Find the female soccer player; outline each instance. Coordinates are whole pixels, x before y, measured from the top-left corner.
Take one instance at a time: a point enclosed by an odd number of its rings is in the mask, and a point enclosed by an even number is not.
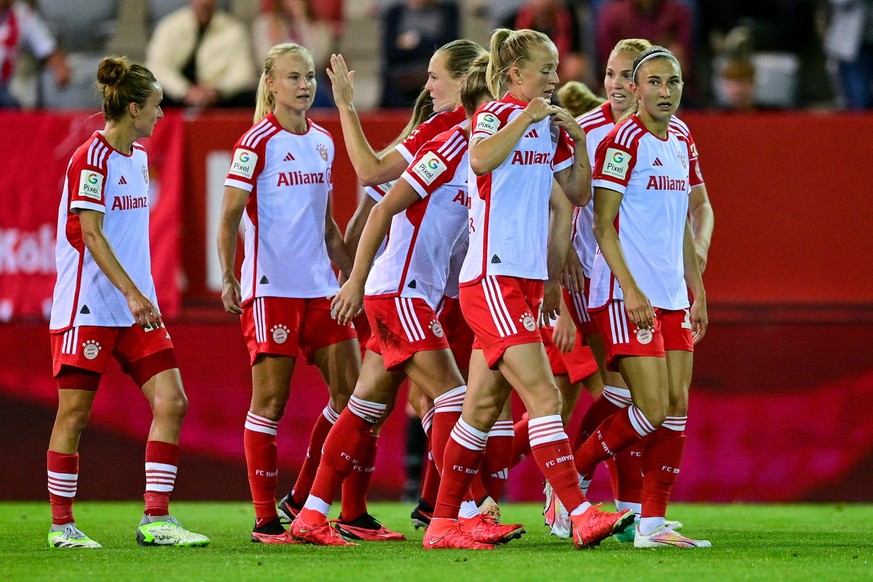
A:
[[[315,93],[315,71],[309,50],[293,43],[273,46],[266,57],[260,83],[253,127],[237,141],[226,182],[218,238],[218,251],[223,273],[222,302],[227,313],[240,315],[252,366],[253,396],[245,425],[244,444],[256,519],[251,541],[265,543],[292,543],[292,539],[279,522],[275,501],[278,474],[276,434],[290,391],[290,383],[298,351],[318,367],[330,390],[330,400],[322,415],[335,418],[344,409],[360,370],[360,354],[354,329],[331,320],[329,298],[339,289],[331,262],[347,275],[352,265],[339,230],[329,210],[334,145],[330,134],[307,118]],[[245,252],[240,283],[234,272],[237,229],[242,216],[245,220]],[[321,448],[321,443],[310,443],[310,451]]]
[[[421,147],[440,133],[463,121],[466,115],[460,101],[460,86],[473,60],[487,52],[481,46],[464,38],[447,43],[435,51],[428,66],[428,80],[417,100],[409,122],[393,142],[378,153],[373,150],[363,132],[354,105],[354,71],[349,71],[342,55],[333,55],[328,73],[332,83],[334,99],[339,111],[347,150],[359,178],[364,185],[366,193],[348,224],[344,238],[350,253],[354,253],[371,209],[386,193],[412,160]],[[357,471],[343,482],[343,505],[349,504],[349,500],[360,499],[360,492],[368,489],[376,454],[375,445],[361,462],[368,470]],[[466,339],[463,320],[449,317],[442,325],[454,352],[464,352],[464,347],[459,345]],[[280,513],[292,519],[306,499],[307,488],[296,486],[280,503]],[[411,383],[410,401],[427,426],[432,416],[433,404]],[[369,325],[365,316],[355,318],[355,325],[361,345],[365,346],[370,335]],[[424,500],[425,494],[413,512],[413,520],[426,519],[432,507]],[[321,431],[322,440],[331,426],[320,417],[312,434]],[[425,478],[424,490],[434,489],[435,476],[431,470]],[[300,475],[310,468],[314,477],[314,464],[309,463],[311,454]],[[446,304],[446,313],[452,314],[454,305],[450,299]],[[361,500],[360,506],[365,507],[365,501]]]
[[[327,522],[330,504],[341,481],[353,471],[370,438],[370,432],[392,403],[404,376],[408,376],[435,402],[433,450],[436,467],[442,467],[442,451],[458,413],[457,409],[466,388],[435,310],[443,296],[453,250],[465,244],[468,229],[466,148],[468,127],[464,123],[442,133],[423,146],[410,166],[373,210],[362,235],[351,276],[333,300],[332,310],[339,323],[349,322],[363,305],[373,329],[358,384],[346,410],[329,434],[312,493],[293,523],[291,531],[298,540],[321,545],[348,545],[339,534],[354,538],[371,539],[340,523],[335,531]],[[485,82],[486,56],[471,67],[462,97],[469,113],[491,96]],[[472,534],[493,543],[519,535],[523,527],[487,524],[476,518],[467,525]],[[373,264],[376,252],[390,225],[391,235],[385,250]]]
[[[619,370],[633,395],[633,403],[605,419],[577,451],[575,462],[580,475],[589,476],[597,462],[614,455],[652,433],[642,454],[643,490],[641,520],[635,530],[634,547],[709,547],[709,542],[683,537],[664,523],[671,488],[677,477],[684,447],[684,429],[693,359],[693,345],[704,337],[707,324],[706,299],[688,216],[690,173],[696,154],[687,137],[671,128],[670,121],[680,103],[683,85],[680,66],[674,55],[662,47],[652,47],[638,54],[632,65],[630,85],[638,111],[612,129],[597,148],[594,183],[595,208],[594,232],[600,251],[594,258],[588,307],[602,333],[608,367]],[[688,291],[694,297],[689,309]]]
[[[461,273],[460,301],[465,317],[476,335],[462,415],[453,430],[444,454],[444,467],[437,505],[423,542],[424,548],[480,548],[456,521],[460,503],[481,462],[487,436],[512,388],[518,391],[530,416],[529,429],[532,453],[539,466],[572,513],[577,546],[592,545],[625,526],[633,513],[603,513],[585,500],[570,462],[572,454],[561,420],[561,402],[536,323],[540,313],[553,314],[560,298],[558,279],[569,247],[570,203],[585,204],[590,196],[590,168],[583,148],[573,149],[571,140],[582,141],[586,135],[567,111],[548,103],[557,85],[558,51],[546,35],[534,31],[498,29],[490,38],[489,86],[500,99],[483,105],[473,116],[469,151],[470,173],[468,180],[471,200],[470,245]],[[550,206],[556,218],[550,228]],[[554,180],[561,188],[551,188]]]
[[[69,163],[59,210],[56,252],[57,275],[50,322],[54,377],[58,384],[58,410],[47,453],[48,486],[52,511],[52,526],[47,538],[50,548],[98,548],[102,546],[77,529],[72,508],[77,489],[79,466],[78,443],[87,423],[101,377],[113,356],[141,389],[152,410],[153,419],[148,435],[145,457],[145,512],[136,534],[139,545],[205,546],[210,539],[187,530],[169,515],[168,505],[176,476],[179,457],[179,434],[188,403],[177,366],[174,346],[160,316],[150,266],[149,237],[149,177],[146,150],[134,140],[151,136],[157,122],[164,116],[160,106],[163,92],[150,70],[119,57],[106,57],[98,65],[97,78],[106,125],[77,149]]]
[[[608,98],[607,102],[576,119],[586,131],[587,149],[592,162],[598,146],[616,123],[635,102],[630,86],[633,59],[652,45],[645,39],[624,39],[616,44],[607,62],[604,83]],[[631,394],[620,374],[606,368],[605,351],[600,331],[587,312],[586,293],[564,288],[565,300],[570,307],[569,312],[585,339],[595,352],[605,383],[603,396],[592,405],[582,419],[574,447],[578,448],[605,418],[631,403]],[[699,261],[703,270],[713,228],[712,211],[696,157],[696,147],[687,126],[674,115],[670,120],[670,126],[685,135],[695,153],[689,178],[691,190],[689,202],[689,215]],[[643,488],[641,456],[646,441],[641,441],[608,462],[617,509],[632,509],[639,517]],[[577,210],[574,223],[574,247],[582,267],[586,281],[590,281],[591,270],[596,252],[596,242],[593,232],[593,202]],[[634,528],[630,527],[616,536],[618,540],[633,541]],[[569,536],[569,530],[552,523],[553,534]],[[681,527],[680,522],[671,522],[673,528]],[[547,495],[546,506],[551,505]]]

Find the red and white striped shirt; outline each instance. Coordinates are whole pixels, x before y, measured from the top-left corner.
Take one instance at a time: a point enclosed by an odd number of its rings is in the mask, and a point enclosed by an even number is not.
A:
[[[155,288],[151,273],[149,242],[149,180],[147,155],[143,147],[134,142],[131,154],[124,154],[113,148],[100,132],[95,132],[72,156],[66,172],[64,188],[59,207],[56,249],[57,280],[54,288],[50,327],[53,332],[62,331],[74,326],[129,327],[135,323],[125,297],[104,274],[85,245],[77,210],[98,211],[104,215],[102,229],[119,262],[142,293],[157,307]]]
[[[424,299],[434,310],[443,298],[453,250],[466,241],[468,228],[467,157],[468,138],[463,124],[442,133],[422,147],[400,179],[406,181],[422,198],[392,219],[389,239],[384,252],[376,259],[365,286],[366,296],[397,296]]]
[[[692,154],[689,141],[680,133],[669,127],[666,139],[653,135],[635,114],[612,129],[597,149],[594,167],[593,186],[615,191],[624,195],[614,222],[626,263],[636,282],[649,299],[653,307],[674,310],[688,307],[688,295],[684,277],[683,246],[690,188],[689,171],[692,166]],[[598,309],[613,300],[623,300],[623,292],[602,254],[598,251],[594,261],[589,297],[589,309]]]
[[[563,130],[551,124],[550,117],[531,124],[506,158],[497,168],[479,177],[470,170],[468,178],[471,204],[469,249],[460,274],[461,286],[477,282],[484,276],[501,275],[521,278],[545,280],[548,276],[546,260],[549,217],[549,203],[553,174],[572,165],[574,148],[571,137]],[[527,104],[508,94],[501,99],[483,104],[472,117],[472,138],[488,138],[522,112]]]
[[[283,129],[271,112],[242,136],[236,143],[225,185],[250,192],[244,215],[245,233],[245,252],[240,279],[244,303],[260,296],[306,298],[334,296],[338,289],[337,279],[332,269],[325,241],[325,219],[332,185],[331,170],[334,157],[334,145],[331,134],[308,119],[309,128],[305,134],[294,134]]]

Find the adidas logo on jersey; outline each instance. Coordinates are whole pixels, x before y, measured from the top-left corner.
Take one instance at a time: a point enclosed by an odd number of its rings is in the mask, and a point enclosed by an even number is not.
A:
[[[289,152],[288,152],[282,160],[287,162],[290,161],[295,161],[295,157]]]
[[[126,185],[127,183],[127,182],[123,174],[118,182],[118,185]]]
[[[538,134],[535,128],[531,130],[531,131],[524,135],[525,138],[538,138]]]
[[[658,167],[663,166],[663,164],[660,160],[660,159],[656,157],[652,165]]]

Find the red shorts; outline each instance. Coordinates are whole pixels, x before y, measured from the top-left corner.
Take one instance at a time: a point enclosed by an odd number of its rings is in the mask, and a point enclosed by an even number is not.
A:
[[[617,358],[627,356],[639,356],[666,357],[666,350],[694,351],[689,309],[667,310],[655,308],[654,328],[650,330],[639,330],[631,321],[624,307],[623,301],[614,301],[591,313],[600,330],[606,349],[606,361],[608,369],[617,371]]]
[[[567,375],[571,383],[578,383],[597,371],[598,367],[590,347],[581,343],[581,334],[577,331],[573,350],[568,353],[561,352],[553,342],[552,337],[554,329],[550,327],[542,327],[540,330],[553,375]]]
[[[538,330],[537,319],[543,294],[543,281],[502,276],[487,276],[474,283],[460,286],[460,301],[464,317],[475,334],[474,349],[482,349],[490,368],[494,369],[505,351],[510,346],[531,343],[542,343],[542,338]]]
[[[449,349],[449,344],[442,326],[435,312],[423,299],[398,297],[364,297],[364,308],[372,329],[372,333],[366,348],[382,356],[386,370],[396,370],[416,353],[422,351]]]
[[[359,343],[362,359],[366,348],[366,346],[371,336],[371,329],[365,313],[362,312],[353,319],[353,323]]]
[[[64,332],[52,333],[51,338],[53,366],[53,376],[57,378],[61,373],[63,367],[77,368],[98,374],[104,373],[111,359],[115,358],[121,365],[123,371],[130,376],[141,386],[156,373],[177,367],[173,344],[169,334],[165,327],[147,330],[136,324],[126,328],[118,327],[78,326]],[[144,367],[144,360],[160,352],[166,352],[159,360]]]
[[[244,305],[241,320],[242,329],[250,356],[250,363],[254,364],[258,356],[264,354],[295,357],[301,352],[309,364],[314,363],[314,356],[319,349],[357,337],[353,325],[340,326],[330,315],[330,301],[324,297],[307,299],[276,297],[258,297]]]
[[[562,287],[564,302],[575,325],[577,330],[583,334],[598,333],[599,331],[588,310],[586,293],[591,279],[585,278],[585,291],[577,293],[570,291]]]
[[[438,313],[438,317],[446,334],[452,352],[459,369],[463,370],[468,369],[472,347],[475,337],[474,333],[464,318],[458,298],[444,297]]]

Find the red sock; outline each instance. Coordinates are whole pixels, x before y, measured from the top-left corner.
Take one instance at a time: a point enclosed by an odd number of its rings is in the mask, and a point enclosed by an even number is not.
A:
[[[434,518],[445,518],[453,520],[457,519],[461,503],[467,495],[471,482],[478,471],[483,457],[487,439],[487,434],[472,427],[459,418],[446,445],[443,458],[444,464],[437,502],[433,514]]]
[[[607,418],[631,404],[628,390],[605,385],[603,393],[598,399],[594,401],[584,414],[574,440],[573,445],[574,451],[578,449],[603,422]]]
[[[362,400],[352,395],[346,409],[342,412],[325,440],[322,457],[310,494],[328,505],[332,503],[345,478],[351,474],[355,466],[359,466],[372,446],[372,427],[386,409],[386,405]]]
[[[529,414],[526,411],[519,420],[514,424],[514,435],[512,457],[510,467],[514,467],[531,453],[530,441],[528,433]]]
[[[47,450],[47,477],[52,516],[52,523],[56,525],[63,525],[74,521],[72,506],[76,494],[79,468],[79,453],[65,454]]]
[[[437,397],[434,401],[434,410],[430,439],[433,460],[437,468],[441,473],[443,466],[442,462],[444,449],[456,424],[460,418],[466,386],[461,386]]]
[[[642,465],[644,473],[641,517],[666,517],[666,511],[672,489],[678,477],[686,439],[685,434],[662,427],[653,434],[648,446],[644,452]]]
[[[144,496],[145,506],[144,514],[152,516],[160,516],[169,515],[169,500],[174,487],[180,455],[178,444],[156,441],[148,441],[146,445],[145,460],[145,470],[146,484]]]
[[[437,497],[440,485],[440,474],[435,465],[432,454],[428,450],[427,457],[427,461],[424,474],[424,478],[422,483],[421,498],[430,507],[434,507]]]
[[[513,456],[514,448],[514,427],[511,420],[502,420],[496,422],[489,433],[484,456],[479,476],[487,493],[494,501],[499,502],[506,485]],[[476,496],[477,500],[482,499]]]
[[[610,460],[610,472],[612,480],[614,500],[626,503],[638,504],[642,502],[643,488],[642,463],[642,454],[652,436],[651,434],[633,444]]]
[[[249,410],[246,420],[244,434],[244,446],[248,476],[257,523],[261,524],[278,519],[275,501],[278,482],[278,468],[276,436],[279,422],[255,415]]]
[[[298,505],[303,505],[311,490],[320,461],[322,448],[329,432],[339,416],[328,404],[319,416],[312,430],[308,449],[302,466],[291,492],[291,500]]]
[[[377,456],[378,436],[369,431],[369,441],[366,445],[366,449],[362,454],[359,464],[354,466],[351,472],[343,482],[341,498],[342,505],[340,518],[350,522],[368,512],[367,503],[367,495],[374,470]]]
[[[586,500],[579,486],[578,478],[573,461],[573,455],[568,438],[565,434],[560,414],[529,419],[529,430],[532,454],[538,466],[568,511],[572,511],[583,504]]]
[[[578,474],[588,477],[592,475],[598,463],[622,451],[643,437],[655,430],[639,409],[632,405],[606,419],[582,445],[575,453],[575,464]]]

